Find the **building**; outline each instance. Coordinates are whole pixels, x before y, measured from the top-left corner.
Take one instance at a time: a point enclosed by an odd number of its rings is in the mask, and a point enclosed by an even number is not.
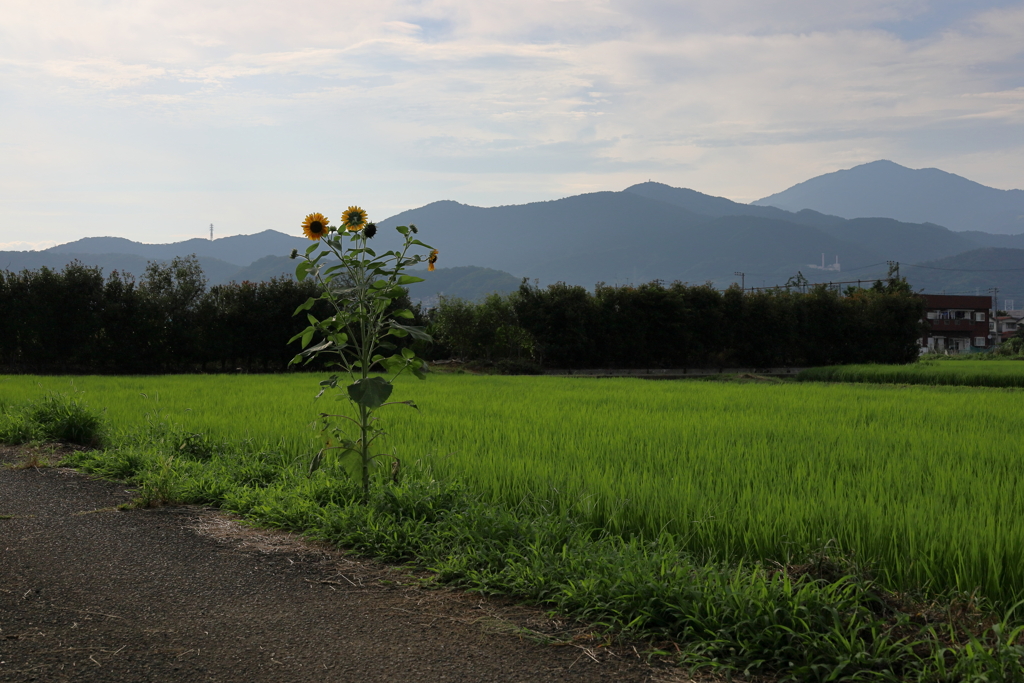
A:
[[[1024,316],[1016,315],[1017,311],[1012,311],[1010,315],[1001,315],[996,317],[990,321],[990,331],[994,340],[1000,343],[1004,342],[1016,335],[1019,327],[1024,326]]]
[[[987,349],[998,343],[995,332],[989,328],[995,324],[991,319],[992,298],[984,296],[920,294],[926,303],[925,322],[929,328],[927,336],[919,341],[923,352],[954,353],[975,351]]]

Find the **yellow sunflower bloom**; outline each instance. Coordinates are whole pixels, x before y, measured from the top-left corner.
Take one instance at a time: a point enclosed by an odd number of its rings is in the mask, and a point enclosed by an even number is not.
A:
[[[341,221],[344,226],[350,231],[359,231],[367,224],[367,212],[359,207],[351,206],[343,213]]]
[[[428,271],[431,272],[435,270],[435,264],[437,260],[438,256],[438,249],[433,249],[428,259]]]
[[[311,240],[318,241],[329,232],[328,220],[322,213],[312,213],[307,215],[302,224],[304,234]]]

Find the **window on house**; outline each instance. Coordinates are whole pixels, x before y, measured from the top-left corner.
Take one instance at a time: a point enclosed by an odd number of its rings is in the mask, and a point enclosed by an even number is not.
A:
[[[926,315],[927,319],[932,320],[936,319],[937,315],[937,311],[927,311]]]
[[[955,311],[954,315],[955,319],[962,319],[965,317],[966,313],[965,311]]]
[[[979,347],[984,347],[986,344],[986,337],[974,337],[974,346]]]
[[[985,322],[986,317],[984,312],[976,312],[975,315],[975,321],[981,322]]]

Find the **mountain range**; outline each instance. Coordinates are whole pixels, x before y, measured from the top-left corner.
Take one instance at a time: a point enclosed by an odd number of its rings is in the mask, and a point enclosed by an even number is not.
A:
[[[483,208],[442,200],[383,220],[373,246],[379,250],[397,246],[393,226],[417,224],[422,240],[440,249],[439,269],[410,293],[426,301],[440,293],[474,299],[490,291],[509,291],[524,277],[544,284],[560,281],[592,287],[596,282],[618,284],[676,280],[725,286],[742,280],[747,287],[780,285],[799,271],[811,282],[870,280],[886,275],[889,261],[899,261],[913,286],[933,291],[985,290],[993,286],[1024,303],[1024,234],[1006,234],[1016,226],[1014,209],[1024,192],[996,190],[936,169],[912,170],[883,160],[807,181],[750,205],[649,181],[615,192],[596,192],[546,202]],[[166,260],[177,255],[196,253],[212,285],[233,280],[260,280],[295,270],[285,254],[310,243],[271,229],[254,235],[156,245],[109,237],[88,238],[37,252],[0,252],[0,269],[58,268],[74,258],[91,265],[141,274],[147,260]],[[906,177],[906,203],[892,203]],[[989,230],[952,230],[949,226],[985,227]],[[942,194],[937,210],[926,201]],[[971,211],[979,218],[972,223],[961,218]],[[999,264],[985,269],[988,258]]]
[[[887,160],[880,160],[816,177],[754,202],[754,205],[775,207],[792,211],[809,209],[846,218],[884,216],[908,222],[931,222],[956,230],[971,230],[1000,234],[1018,234],[1024,232],[1024,189],[1002,190],[985,186],[957,175],[934,168],[911,169]]]

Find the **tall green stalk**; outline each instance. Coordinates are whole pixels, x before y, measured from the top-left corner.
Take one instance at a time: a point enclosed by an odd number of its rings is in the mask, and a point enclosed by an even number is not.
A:
[[[430,255],[408,254],[413,247],[432,248],[415,238],[416,226],[399,226],[395,229],[403,238],[402,248],[378,255],[367,243],[377,232],[375,224],[366,222],[366,212],[357,207],[348,207],[338,228],[330,225],[322,214],[308,214],[303,224],[305,235],[315,242],[304,253],[295,273],[300,281],[314,276],[322,293],[305,301],[294,313],[306,312],[310,325],[288,342],[300,341],[303,349],[290,363],[305,364],[328,355],[327,367],[340,368],[349,379],[346,385],[337,373],[322,381],[317,398],[344,385],[346,391],[336,393],[336,400],[349,400],[356,416],[321,412],[321,432],[325,443],[310,463],[310,473],[323,465],[328,455],[361,479],[364,501],[369,499],[372,466],[384,453],[373,453],[372,443],[386,433],[376,425],[375,411],[386,405],[402,404],[416,407],[412,400],[387,402],[393,390],[393,380],[406,371],[425,380],[426,364],[408,345],[402,346],[387,338],[431,340],[423,328],[397,322],[415,318],[409,309],[394,307],[394,301],[403,295],[403,286],[424,280],[404,273],[407,267],[427,260],[432,271],[437,252],[433,249]],[[321,320],[309,312],[317,301],[327,301],[331,314]],[[347,436],[346,421],[355,424],[356,439]],[[390,378],[369,374],[375,367]]]

